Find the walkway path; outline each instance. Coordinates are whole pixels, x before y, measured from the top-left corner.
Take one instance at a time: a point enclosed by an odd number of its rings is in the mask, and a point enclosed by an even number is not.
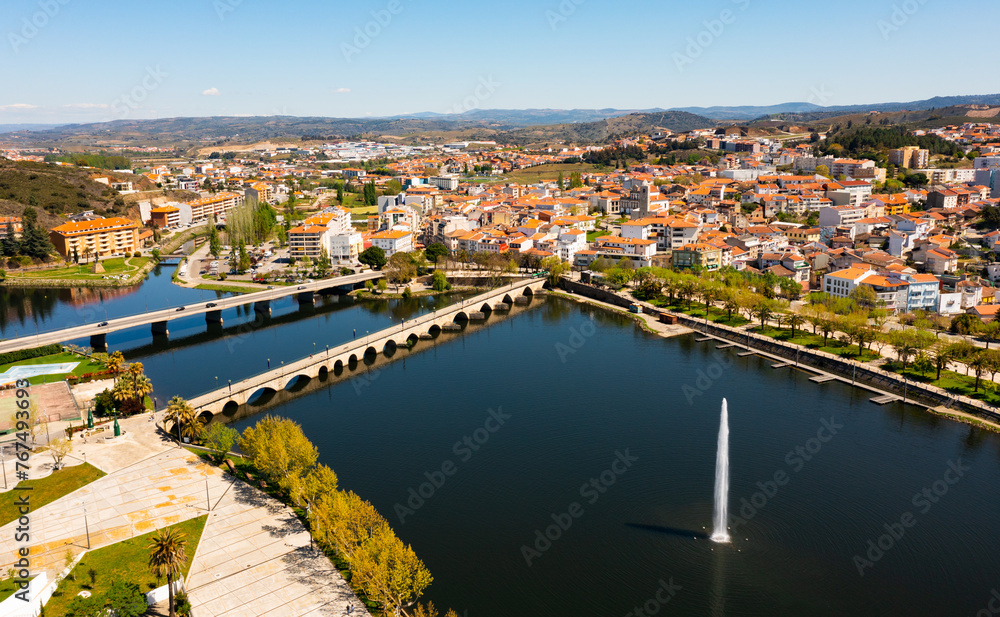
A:
[[[290,509],[216,467],[207,465],[188,451],[168,442],[145,415],[121,422],[125,436],[107,441],[91,438],[84,446],[78,436],[72,463],[79,464],[84,452],[88,461],[110,474],[31,513],[33,573],[45,571],[52,580],[63,568],[67,551],[77,554],[88,547],[98,548],[211,512],[186,582],[198,617],[257,615],[288,616],[345,614],[347,605],[360,606],[360,602],[331,562],[320,553],[310,552],[308,532]],[[0,528],[0,571],[9,568],[15,555],[14,522]],[[34,464],[50,464],[51,458],[36,453]]]

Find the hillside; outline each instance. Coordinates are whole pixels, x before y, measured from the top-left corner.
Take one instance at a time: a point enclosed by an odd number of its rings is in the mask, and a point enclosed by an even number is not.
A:
[[[853,113],[835,112],[818,112],[778,114],[755,120],[751,126],[780,128],[784,130],[814,128],[821,132],[834,125],[845,125],[849,122],[853,123],[887,125],[906,124],[918,128],[933,128],[953,124],[960,124],[968,122],[991,122],[1000,112],[1000,106],[977,105],[969,104],[922,110],[913,110],[882,112],[857,112]]]
[[[127,206],[125,201],[114,189],[90,179],[92,171],[71,166],[62,166],[44,163],[16,162],[0,158],[0,215],[20,216],[27,204],[35,206],[41,223],[46,226],[56,225],[64,221],[63,215],[90,210],[111,216],[125,214]]]
[[[309,117],[213,117],[142,120],[121,120],[105,123],[67,125],[40,131],[21,131],[7,134],[3,137],[20,145],[55,146],[66,149],[81,148],[96,150],[109,145],[124,146],[177,146],[190,149],[278,140],[308,141],[345,139],[351,137],[404,136],[421,137],[418,142],[453,139],[459,136],[476,139],[492,139],[510,136],[518,142],[556,141],[593,142],[610,135],[660,126],[676,131],[713,125],[711,120],[683,112],[661,112],[635,113],[609,118],[603,117],[617,110],[599,110],[587,113],[583,110],[537,110],[490,112],[477,110],[466,114],[424,118],[417,117],[360,119]],[[597,116],[600,120],[549,125],[525,126],[537,122],[566,117],[579,118]]]
[[[616,137],[645,134],[662,129],[680,132],[701,128],[713,127],[715,123],[710,119],[685,112],[673,111],[664,112],[636,113],[594,122],[528,127],[507,131],[498,132],[495,138],[498,142],[520,145],[540,145],[561,143],[586,145],[603,143]]]

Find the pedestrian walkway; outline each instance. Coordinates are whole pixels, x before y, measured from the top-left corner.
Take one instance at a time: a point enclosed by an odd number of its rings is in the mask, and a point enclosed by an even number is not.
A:
[[[199,617],[250,615],[288,616],[345,614],[347,605],[361,606],[348,585],[326,556],[310,551],[308,532],[290,509],[216,467],[206,464],[188,450],[170,445],[146,418],[133,418],[125,426],[127,439],[87,444],[88,459],[110,474],[31,513],[31,538],[32,574],[47,573],[51,581],[64,567],[67,551],[77,554],[88,548],[96,549],[205,514],[210,514],[188,576],[191,601]],[[15,521],[0,528],[0,572],[12,566],[16,554]],[[137,461],[139,452],[147,452],[147,456]]]

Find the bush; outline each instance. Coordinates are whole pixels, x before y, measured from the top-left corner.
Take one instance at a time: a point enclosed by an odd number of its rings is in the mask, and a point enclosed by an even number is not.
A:
[[[61,353],[63,349],[60,344],[52,344],[46,346],[9,352],[0,354],[0,364],[5,364],[55,354]]]
[[[175,612],[178,617],[189,617],[191,613],[192,607],[185,591],[181,590],[174,596],[175,604]]]
[[[410,288],[408,287],[403,290],[402,295],[403,299],[408,299],[412,297],[412,293]]]
[[[239,438],[239,432],[234,429],[218,423],[211,423],[205,429],[201,438],[202,444],[206,447],[212,450],[215,455],[216,460],[220,462],[225,459],[226,455],[233,447]]]
[[[133,253],[133,257],[137,258],[142,256],[140,251],[137,251]]]

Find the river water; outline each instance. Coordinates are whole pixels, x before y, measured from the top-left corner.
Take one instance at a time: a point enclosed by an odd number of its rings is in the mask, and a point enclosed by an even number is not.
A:
[[[535,300],[533,309],[380,368],[376,381],[364,376],[364,388],[345,381],[271,408],[270,412],[297,420],[345,487],[372,501],[436,576],[426,598],[472,616],[549,615],[635,615],[634,608],[678,615],[971,615],[986,605],[1000,580],[1000,523],[995,487],[1000,486],[1000,439],[994,434],[939,418],[903,403],[876,407],[865,392],[837,383],[813,384],[803,372],[771,369],[769,362],[694,341],[693,335],[665,339],[645,334],[627,319],[559,299]],[[709,542],[720,402],[729,401],[732,544]],[[256,420],[250,417],[234,424],[241,429]]]

